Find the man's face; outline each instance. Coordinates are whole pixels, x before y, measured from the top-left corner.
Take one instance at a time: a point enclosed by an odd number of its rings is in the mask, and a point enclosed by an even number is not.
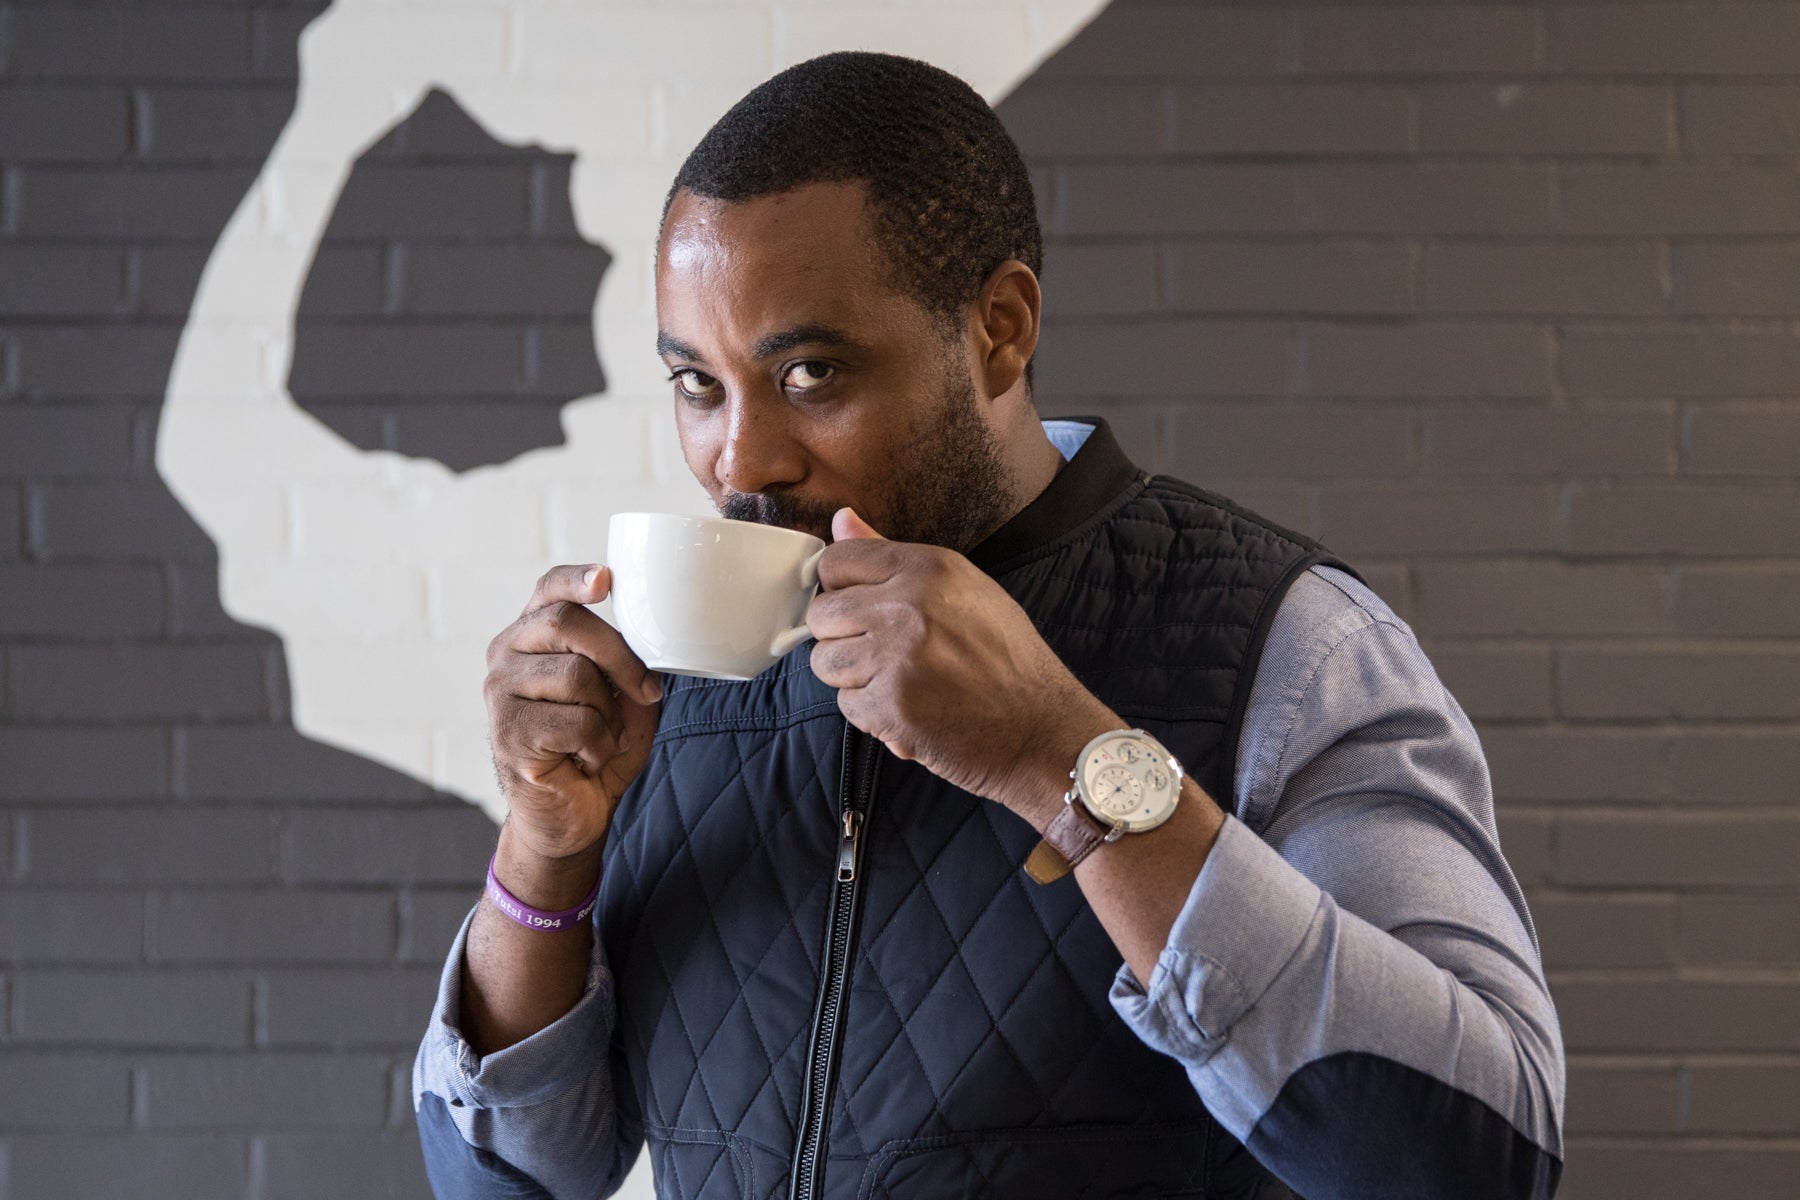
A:
[[[714,201],[679,192],[669,210],[657,262],[658,349],[672,373],[677,427],[687,465],[724,515],[797,528],[829,540],[831,514],[847,504],[890,539],[929,542],[965,551],[1007,517],[1013,491],[960,330],[948,331],[915,299],[896,290],[867,224],[861,183],[832,183],[739,202]]]

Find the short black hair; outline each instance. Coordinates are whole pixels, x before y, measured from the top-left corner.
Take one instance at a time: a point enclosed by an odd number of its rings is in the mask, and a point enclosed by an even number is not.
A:
[[[867,188],[877,243],[894,270],[894,282],[938,319],[959,321],[993,267],[1015,258],[1041,275],[1042,240],[1030,178],[1017,147],[987,101],[958,76],[917,59],[872,52],[834,52],[792,66],[755,88],[719,119],[689,154],[665,199],[664,216],[677,191],[732,202],[785,192],[811,183],[861,181]]]

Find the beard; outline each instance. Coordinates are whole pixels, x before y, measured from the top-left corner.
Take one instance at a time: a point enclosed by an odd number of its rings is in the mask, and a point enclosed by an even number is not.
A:
[[[930,544],[966,553],[1012,516],[1016,487],[998,439],[979,413],[979,400],[971,380],[955,364],[946,374],[940,403],[897,441],[883,458],[888,466],[881,479],[871,481],[865,502],[853,506],[877,531],[890,540]],[[724,517],[792,528],[831,541],[831,519],[847,502],[808,500],[786,489],[754,493],[732,493],[717,506]]]

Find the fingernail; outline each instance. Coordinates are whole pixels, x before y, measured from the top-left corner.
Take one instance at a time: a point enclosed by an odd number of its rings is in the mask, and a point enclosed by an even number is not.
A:
[[[658,675],[653,673],[646,677],[646,692],[651,702],[657,702],[663,699],[664,693],[663,686]]]
[[[588,569],[583,576],[583,582],[584,586],[592,586],[600,570],[600,566],[595,566]]]

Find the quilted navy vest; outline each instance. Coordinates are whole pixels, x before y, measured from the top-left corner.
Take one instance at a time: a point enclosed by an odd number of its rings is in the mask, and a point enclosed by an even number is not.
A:
[[[832,691],[809,671],[809,644],[749,683],[671,679],[650,764],[621,805],[607,848],[599,926],[616,978],[619,1017],[612,1050],[622,1129],[645,1136],[662,1195],[688,1197],[1001,1197],[1172,1196],[1241,1200],[1290,1196],[1207,1114],[1178,1064],[1144,1047],[1111,1008],[1107,994],[1121,959],[1071,877],[1039,887],[1020,869],[1037,836],[1022,819],[894,757],[842,720]],[[1325,555],[1315,544],[1188,485],[1137,471],[1102,423],[1042,496],[970,554],[1019,601],[1076,676],[1125,720],[1163,741],[1211,795],[1230,803],[1237,734],[1261,642],[1286,584]],[[857,814],[855,838],[845,838],[845,806]]]

